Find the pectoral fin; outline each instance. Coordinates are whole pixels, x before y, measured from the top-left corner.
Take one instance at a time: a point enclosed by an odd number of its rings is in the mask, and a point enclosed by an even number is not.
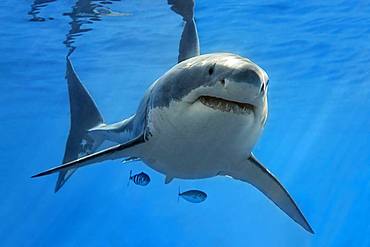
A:
[[[273,174],[267,169],[251,154],[251,156],[243,162],[239,164],[232,168],[232,170],[220,173],[223,175],[228,175],[235,179],[237,179],[249,183],[255,187],[263,193],[270,199],[282,210],[290,217],[310,233],[314,233],[311,227],[294,201],[285,188],[281,184]]]
[[[125,143],[114,146],[92,154],[85,156],[69,162],[65,163],[61,165],[42,172],[38,174],[32,176],[32,178],[48,175],[57,172],[64,172],[71,169],[76,169],[80,167],[89,165],[103,161],[108,160],[112,160],[120,158],[123,156],[130,156],[129,151],[136,146],[145,142],[144,134],[141,135]]]

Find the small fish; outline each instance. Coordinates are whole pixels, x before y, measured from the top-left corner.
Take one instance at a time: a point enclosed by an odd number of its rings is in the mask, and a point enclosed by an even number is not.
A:
[[[130,171],[130,174],[128,184],[128,186],[131,179],[136,185],[145,186],[149,184],[150,180],[150,178],[146,173],[142,172],[138,174],[132,176],[132,171]]]
[[[179,197],[181,197],[187,201],[194,203],[198,203],[202,202],[207,198],[207,194],[205,192],[198,190],[189,190],[181,193],[179,188],[178,198]]]

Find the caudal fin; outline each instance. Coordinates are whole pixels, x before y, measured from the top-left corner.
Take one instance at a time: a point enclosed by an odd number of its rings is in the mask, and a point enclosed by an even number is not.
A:
[[[66,145],[63,163],[66,163],[92,153],[100,143],[92,138],[87,133],[88,130],[103,123],[103,119],[92,98],[86,89],[82,84],[75,72],[69,57],[67,57],[66,62],[66,80],[67,78],[69,96],[71,121],[69,134]],[[72,169],[60,171],[55,188],[55,193],[59,190],[78,168],[70,168]]]

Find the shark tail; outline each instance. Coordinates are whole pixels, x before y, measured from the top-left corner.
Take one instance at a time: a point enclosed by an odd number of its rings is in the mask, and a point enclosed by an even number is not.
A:
[[[66,76],[68,87],[70,106],[70,112],[71,118],[70,129],[64,153],[63,164],[87,155],[93,153],[102,142],[102,140],[99,140],[88,135],[88,130],[97,126],[103,124],[103,119],[94,101],[86,89],[82,84],[75,72],[69,57],[67,57]],[[55,188],[55,192],[59,191],[61,188],[77,169],[78,168],[73,168],[60,171]]]

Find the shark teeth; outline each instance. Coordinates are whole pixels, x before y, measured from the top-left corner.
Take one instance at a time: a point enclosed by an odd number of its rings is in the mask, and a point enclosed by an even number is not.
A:
[[[225,112],[230,112],[238,114],[249,114],[254,111],[254,106],[250,104],[237,102],[224,99],[210,96],[200,96],[198,100],[203,104],[213,109],[218,110]]]

